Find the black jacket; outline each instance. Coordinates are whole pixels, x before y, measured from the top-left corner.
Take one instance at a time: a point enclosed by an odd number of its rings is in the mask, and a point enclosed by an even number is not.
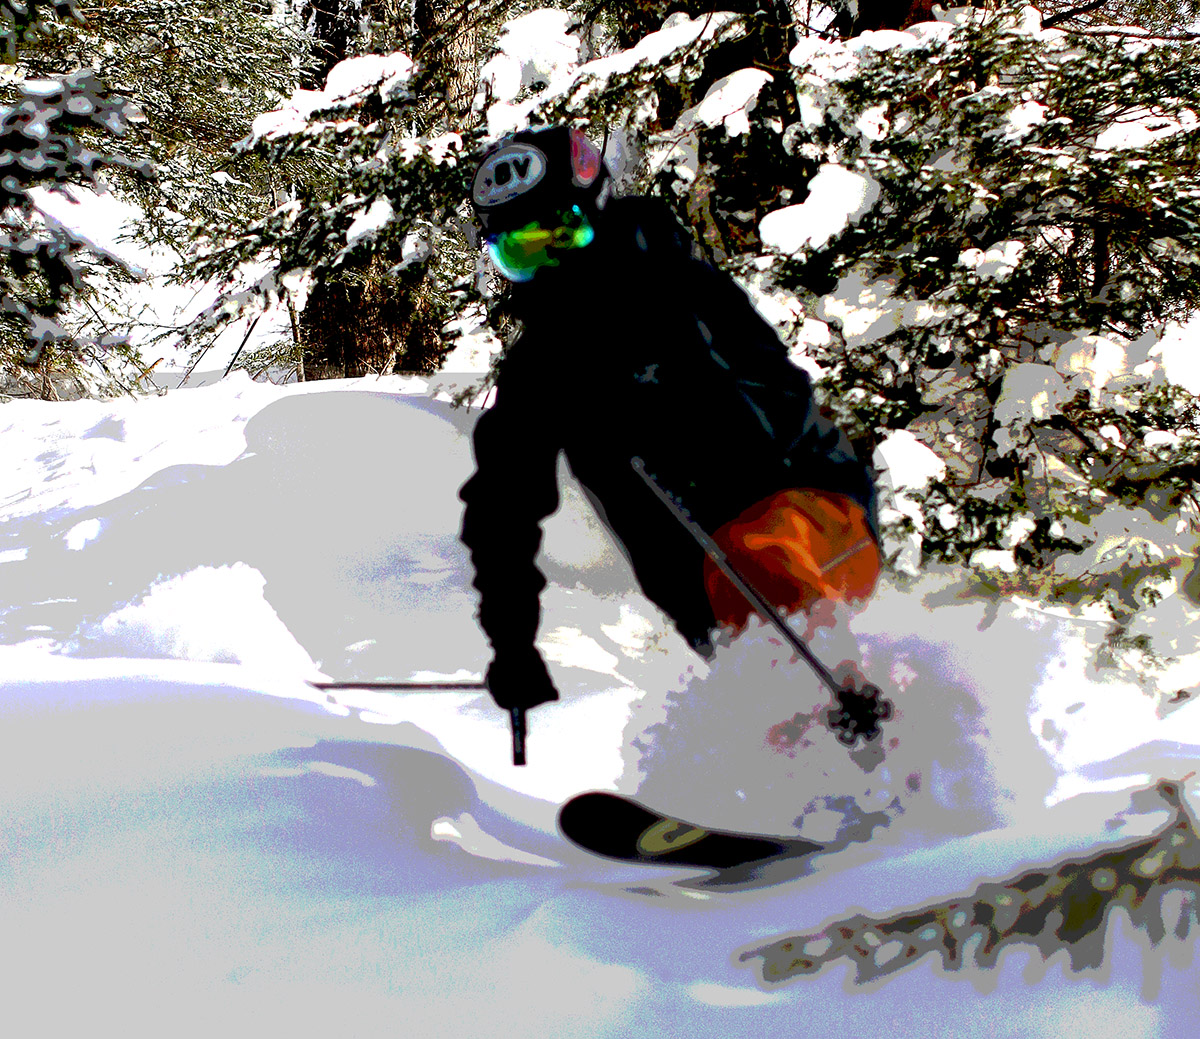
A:
[[[854,456],[846,437],[817,413],[808,375],[790,362],[784,345],[732,278],[692,256],[690,241],[664,204],[647,198],[614,199],[598,218],[595,242],[513,289],[513,309],[524,328],[500,364],[495,405],[479,419],[473,439],[477,470],[459,493],[466,506],[461,537],[471,553],[481,600],[480,621],[497,654],[531,648],[540,618],[538,595],[546,583],[534,562],[541,540],[540,521],[557,509],[556,462],[560,450],[600,515],[621,543],[645,594],[667,614],[694,648],[705,653],[715,621],[702,584],[703,551],[633,470],[630,460],[638,455],[664,488],[683,501],[695,520],[710,533],[762,498],[789,487],[811,487],[847,494],[863,505],[875,527],[875,491],[870,473]]]

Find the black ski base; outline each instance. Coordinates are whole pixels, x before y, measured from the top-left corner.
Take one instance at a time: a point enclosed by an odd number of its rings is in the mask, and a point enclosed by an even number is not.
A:
[[[607,792],[590,792],[573,797],[560,809],[558,823],[563,836],[593,854],[632,863],[706,868],[719,871],[740,870],[785,859],[804,858],[822,850],[822,846],[808,841],[708,829],[662,815],[631,799]]]

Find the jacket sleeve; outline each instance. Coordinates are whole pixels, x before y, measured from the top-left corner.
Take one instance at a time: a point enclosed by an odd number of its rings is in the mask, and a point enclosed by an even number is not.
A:
[[[723,423],[741,448],[759,458],[775,454],[780,460],[821,452],[839,453],[843,446],[819,419],[808,375],[789,361],[785,345],[735,280],[695,254],[683,229],[662,203],[644,204],[635,211],[640,229],[653,254],[665,258],[661,268],[672,285],[665,294],[690,319],[709,357],[698,359],[701,365],[715,365],[716,385],[721,387],[720,411]],[[679,348],[690,351],[695,337],[680,337]]]
[[[744,292],[731,278],[700,262],[692,262],[694,283],[704,287],[697,297],[705,302],[697,310],[697,324],[714,362],[725,372],[737,401],[725,414],[740,430],[744,448],[770,454],[779,459],[783,484],[802,482],[852,496],[866,509],[872,531],[877,525],[874,480],[868,468],[857,457],[845,433],[820,413],[808,374],[788,360],[787,349]]]
[[[558,508],[556,469],[558,445],[545,413],[548,401],[539,399],[530,386],[501,374],[495,404],[479,418],[474,435],[475,473],[461,489],[459,497],[465,502],[461,538],[469,551],[475,570],[474,586],[480,594],[479,623],[497,655],[532,651],[540,619],[539,595],[547,583],[535,562],[542,540],[541,522]]]

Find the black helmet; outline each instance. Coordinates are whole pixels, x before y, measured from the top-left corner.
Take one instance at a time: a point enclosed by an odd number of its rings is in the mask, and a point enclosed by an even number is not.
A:
[[[483,157],[473,179],[471,201],[485,236],[522,227],[547,215],[578,205],[587,214],[603,208],[611,189],[611,174],[604,163],[599,149],[579,130],[563,126],[518,131],[501,139]]]

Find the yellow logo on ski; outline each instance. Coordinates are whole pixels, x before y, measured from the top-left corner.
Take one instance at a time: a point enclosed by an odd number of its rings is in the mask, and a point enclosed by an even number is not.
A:
[[[638,837],[636,846],[639,853],[648,856],[658,856],[692,844],[707,836],[709,831],[673,819],[665,819],[651,825]]]

